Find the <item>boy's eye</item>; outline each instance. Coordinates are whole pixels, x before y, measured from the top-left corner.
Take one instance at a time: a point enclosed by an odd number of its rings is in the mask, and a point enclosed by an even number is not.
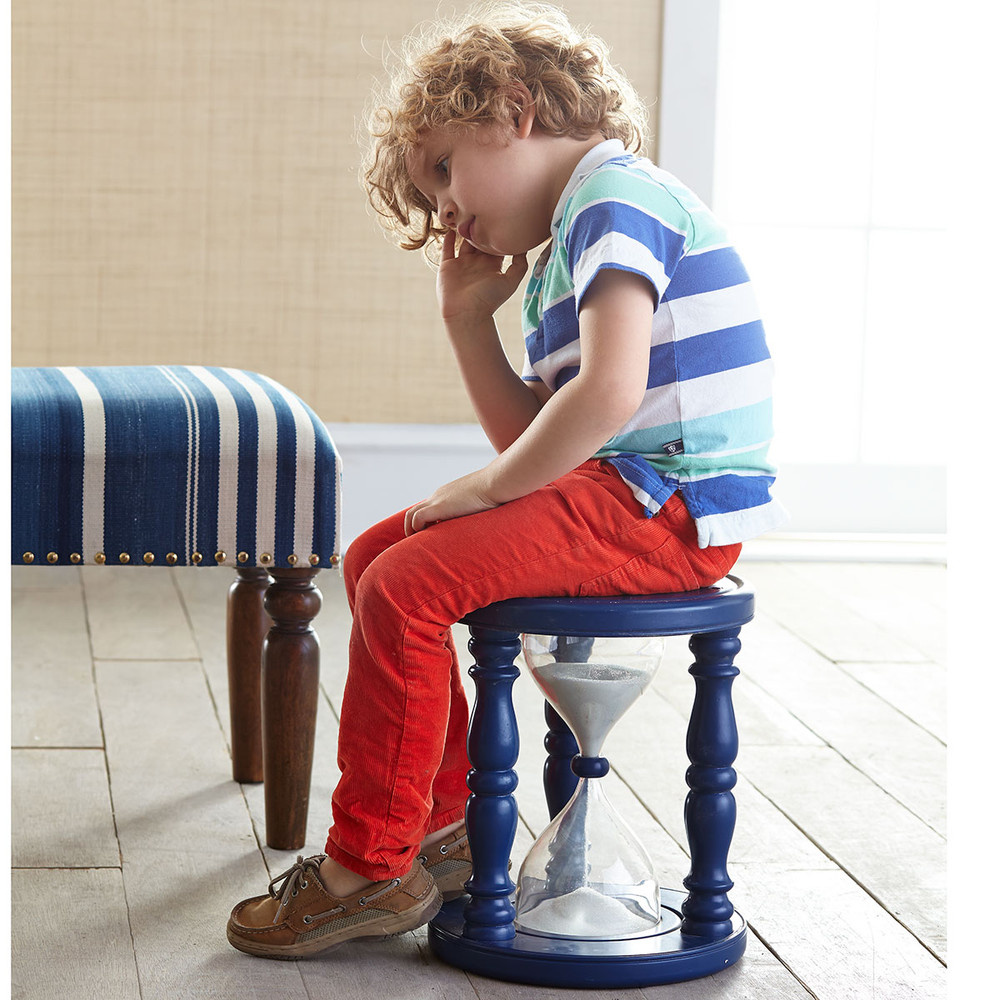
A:
[[[440,159],[435,165],[435,170],[447,179],[448,173],[449,161],[449,157],[445,156]]]

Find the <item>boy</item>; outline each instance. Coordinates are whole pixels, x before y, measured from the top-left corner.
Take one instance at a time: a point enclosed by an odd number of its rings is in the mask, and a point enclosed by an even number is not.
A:
[[[477,8],[466,26],[420,48],[370,122],[373,142],[365,179],[371,203],[410,250],[441,242],[437,287],[441,315],[475,411],[498,454],[493,461],[363,534],[346,554],[344,573],[354,619],[338,753],[341,770],[326,854],[302,860],[273,882],[269,894],[239,903],[229,920],[228,939],[238,949],[271,958],[314,954],[347,939],[401,932],[425,924],[472,873],[464,826],[467,708],[449,626],[476,608],[513,596],[599,595],[690,590],[716,582],[733,566],[744,540],[779,524],[784,514],[770,496],[770,358],[743,265],[706,207],[674,178],[632,153],[643,141],[646,116],[629,83],[609,64],[603,42],[578,35],[553,7],[503,3]],[[527,253],[548,241],[525,287],[523,310],[527,357],[521,376],[507,363],[492,316],[527,275]]]

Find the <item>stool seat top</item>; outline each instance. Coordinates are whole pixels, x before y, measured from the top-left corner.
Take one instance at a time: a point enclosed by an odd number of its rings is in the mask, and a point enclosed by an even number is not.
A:
[[[743,626],[753,618],[755,605],[753,590],[739,577],[729,575],[712,586],[693,591],[663,594],[598,597],[551,597],[515,598],[495,603],[466,615],[461,621],[467,625],[517,633],[594,636],[633,636],[684,635]]]

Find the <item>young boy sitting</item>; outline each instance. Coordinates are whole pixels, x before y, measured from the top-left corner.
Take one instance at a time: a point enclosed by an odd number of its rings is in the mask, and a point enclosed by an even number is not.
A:
[[[464,24],[417,48],[371,118],[372,145],[365,177],[370,202],[409,250],[440,243],[437,289],[441,315],[476,413],[498,455],[493,461],[360,535],[344,557],[347,594],[354,615],[338,755],[341,772],[325,854],[302,860],[273,882],[269,893],[237,904],[227,926],[230,943],[251,954],[280,958],[315,954],[348,939],[403,932],[427,922],[472,873],[464,826],[467,708],[450,627],[470,611],[509,597],[633,594],[690,590],[714,583],[731,569],[745,540],[780,524],[784,513],[770,495],[771,363],[746,271],[716,218],[682,183],[637,154],[644,140],[645,110],[599,40],[576,33],[560,11],[546,6],[503,3],[477,8]],[[507,362],[492,316],[528,274],[527,253],[545,244],[523,291],[526,361],[520,375]]]

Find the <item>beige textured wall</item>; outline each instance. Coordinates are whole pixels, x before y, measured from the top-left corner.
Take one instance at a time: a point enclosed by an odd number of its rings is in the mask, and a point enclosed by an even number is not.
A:
[[[455,422],[473,419],[436,317],[432,273],[419,254],[401,252],[386,240],[368,214],[358,183],[355,123],[382,62],[382,46],[448,4],[427,0],[14,0],[12,10],[13,364],[226,364],[266,372],[299,393],[328,421]],[[600,0],[567,0],[568,12],[606,37],[643,96],[652,101],[657,90],[661,0],[609,4]],[[516,303],[503,311],[504,340],[519,365],[521,355]]]

